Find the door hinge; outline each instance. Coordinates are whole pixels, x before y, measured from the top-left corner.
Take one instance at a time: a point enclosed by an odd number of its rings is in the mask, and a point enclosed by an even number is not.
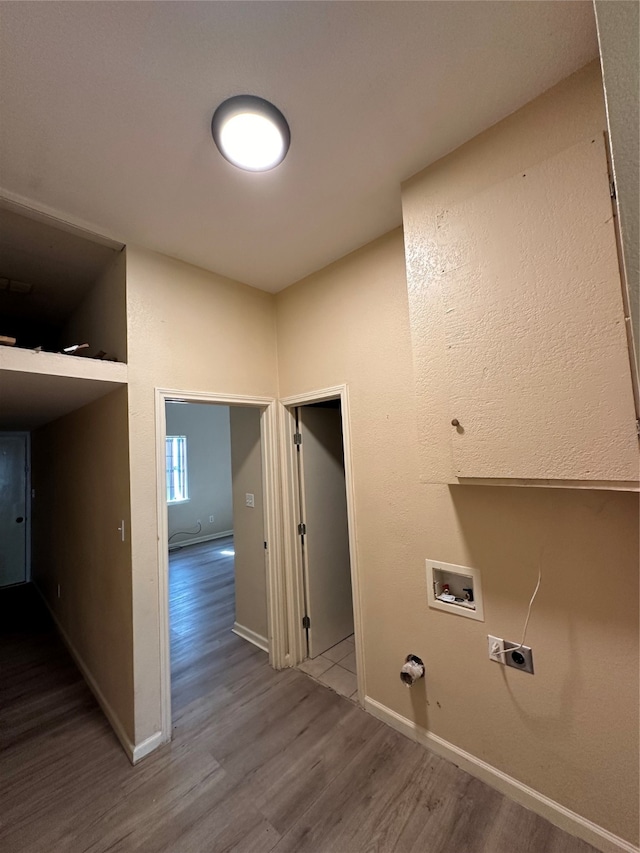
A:
[[[302,444],[302,437],[301,433],[297,432],[293,434],[293,438],[294,444],[298,446]]]
[[[305,615],[302,620],[302,624],[304,629],[310,629],[310,618],[306,615]]]
[[[636,429],[638,437],[640,437],[640,419],[639,417],[636,421]]]
[[[617,197],[615,181],[611,178],[610,178],[609,182],[610,196],[612,199],[616,199]]]
[[[267,542],[265,540],[264,542],[264,549],[267,550],[268,548]]]
[[[297,529],[298,535],[302,535],[301,536],[306,534],[306,524],[304,523],[299,523]]]

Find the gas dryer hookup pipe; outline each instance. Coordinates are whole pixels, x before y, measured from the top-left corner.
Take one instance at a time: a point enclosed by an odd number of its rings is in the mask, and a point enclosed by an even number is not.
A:
[[[406,686],[411,687],[415,682],[424,677],[425,673],[425,669],[423,661],[415,655],[409,653],[399,675],[401,679]]]

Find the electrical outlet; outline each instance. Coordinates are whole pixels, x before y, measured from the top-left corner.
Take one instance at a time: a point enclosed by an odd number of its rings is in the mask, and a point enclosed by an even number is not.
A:
[[[245,500],[246,506],[249,507],[255,507],[255,498],[254,494],[250,493],[246,493]]]
[[[214,521],[214,515],[210,515],[209,518],[209,523],[213,523]]]
[[[518,643],[514,643],[506,641],[504,643],[505,653],[504,662],[507,666],[524,671],[530,674],[534,674],[532,651],[531,647],[523,646],[520,647]],[[511,649],[516,649],[513,651],[508,651]]]
[[[488,650],[490,659],[496,662],[504,664],[504,655],[499,653],[504,651],[504,642],[502,638],[499,638],[492,635],[488,635]]]

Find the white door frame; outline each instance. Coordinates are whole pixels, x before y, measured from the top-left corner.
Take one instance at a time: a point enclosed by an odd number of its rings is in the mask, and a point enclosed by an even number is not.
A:
[[[163,742],[170,741],[172,732],[168,564],[168,511],[166,499],[166,462],[165,458],[166,412],[165,404],[169,400],[198,403],[261,408],[261,441],[265,536],[268,546],[266,553],[267,603],[269,662],[276,670],[288,665],[286,634],[287,625],[283,584],[281,533],[276,420],[277,412],[275,399],[155,388],[158,541],[158,576],[160,631],[161,709]]]
[[[1,430],[2,435],[25,437],[25,523],[26,527],[25,532],[25,583],[31,582],[31,567],[32,545],[31,538],[32,534],[31,525],[32,494],[31,477],[31,435],[29,431]]]
[[[364,654],[362,628],[362,598],[357,547],[354,481],[351,448],[352,444],[348,386],[344,384],[281,399],[279,404],[280,424],[280,444],[283,466],[283,478],[282,482],[284,534],[285,588],[287,592],[286,610],[288,618],[289,650],[293,667],[306,658],[306,641],[302,620],[305,612],[304,607],[303,565],[300,538],[297,533],[300,502],[296,450],[293,439],[296,429],[295,417],[292,410],[300,406],[339,398],[341,406],[346,493],[353,606],[358,694],[359,704],[363,703],[365,695],[364,670]]]

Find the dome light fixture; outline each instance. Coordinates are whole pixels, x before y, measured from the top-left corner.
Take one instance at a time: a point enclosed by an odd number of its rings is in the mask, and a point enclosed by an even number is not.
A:
[[[223,157],[238,168],[254,172],[271,170],[281,163],[287,154],[290,143],[290,130],[287,122],[282,113],[271,103],[259,97],[251,95],[237,95],[226,100],[215,110],[211,125],[211,132],[216,145]]]

